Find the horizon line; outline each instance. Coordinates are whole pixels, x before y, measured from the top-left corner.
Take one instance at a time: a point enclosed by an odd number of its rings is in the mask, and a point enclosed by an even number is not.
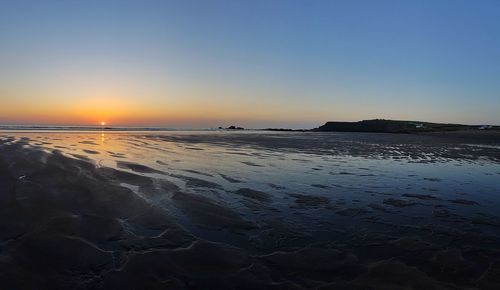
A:
[[[21,128],[26,127],[34,127],[75,128],[81,128],[104,129],[110,130],[122,128],[127,129],[152,129],[175,130],[206,130],[227,129],[222,125],[207,127],[180,127],[164,125],[135,125],[119,124],[113,125],[106,122],[106,125],[101,125],[100,122],[96,124],[55,124],[33,123],[0,123],[0,130],[3,127],[17,127]],[[339,120],[318,122],[318,127],[330,122],[345,122],[354,123],[363,121],[374,120],[400,121],[445,124],[449,124],[469,126],[482,126],[486,125],[495,126],[500,126],[500,124],[486,123],[469,124],[465,123],[441,122],[436,122],[417,120],[390,119],[384,118],[371,118],[369,119],[363,119],[355,121],[351,121]],[[245,129],[254,130],[265,129],[293,129],[289,127],[275,126],[265,126],[253,127],[243,128]],[[236,122],[231,122],[231,126],[242,127]],[[305,130],[317,128],[315,127],[311,128],[294,128],[299,130],[301,129]],[[229,121],[221,121],[221,123],[229,123]]]

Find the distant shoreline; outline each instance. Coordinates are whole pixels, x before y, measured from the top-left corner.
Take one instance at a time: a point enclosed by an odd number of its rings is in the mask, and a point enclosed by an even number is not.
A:
[[[500,130],[500,126],[486,125],[469,125],[446,123],[435,123],[419,121],[394,120],[378,119],[373,119],[371,120],[364,120],[356,122],[327,122],[323,125],[317,128],[313,129],[313,131],[326,132],[362,132],[385,133],[414,133],[437,132],[463,131],[468,130],[478,130],[482,131],[491,130]]]
[[[500,132],[500,126],[494,125],[469,125],[445,123],[436,123],[417,121],[391,120],[381,119],[373,119],[354,122],[342,122],[330,121],[316,128],[308,129],[272,128],[245,128],[233,125],[226,128],[221,127],[215,128],[179,128],[157,127],[138,127],[118,126],[114,127],[108,126],[76,126],[54,125],[0,125],[0,131],[84,131],[103,132],[124,131],[128,132],[141,131],[146,131],[150,132],[161,131],[226,131],[230,132],[247,131],[264,131],[287,132],[354,132],[377,133],[417,133],[462,132],[470,131],[475,132]]]

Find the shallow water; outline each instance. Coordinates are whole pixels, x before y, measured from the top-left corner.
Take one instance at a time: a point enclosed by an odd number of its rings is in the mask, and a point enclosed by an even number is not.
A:
[[[154,186],[145,187],[138,183],[120,179],[119,185],[129,189],[146,202],[167,212],[179,225],[197,238],[231,245],[263,258],[284,251],[294,252],[312,247],[340,249],[354,253],[360,265],[394,258],[399,262],[416,267],[444,285],[475,286],[488,272],[473,263],[496,264],[498,260],[482,260],[472,254],[478,251],[485,255],[497,250],[500,233],[500,146],[496,144],[472,144],[461,140],[409,135],[346,133],[337,134],[257,132],[0,132],[0,140],[15,137],[10,143],[24,142],[27,147],[41,149],[51,154],[59,152],[70,158],[91,162],[98,168],[108,167],[146,177],[154,181]],[[460,264],[451,270],[435,270],[437,252],[458,249]],[[422,243],[435,246],[433,253],[423,262],[417,256],[420,252],[401,254],[400,239],[413,239],[409,247],[419,251]],[[209,211],[222,212],[230,210],[225,217],[206,215]],[[470,280],[459,278],[460,271],[470,271]],[[191,194],[188,200],[175,192]],[[308,279],[325,280],[312,274]],[[298,282],[289,278],[303,287],[312,285]],[[343,283],[353,279],[344,277]],[[388,250],[384,245],[394,246]]]

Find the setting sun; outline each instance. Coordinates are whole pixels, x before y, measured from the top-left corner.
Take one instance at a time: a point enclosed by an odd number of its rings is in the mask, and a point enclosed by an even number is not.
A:
[[[102,127],[103,126],[106,124],[103,120],[101,123]]]

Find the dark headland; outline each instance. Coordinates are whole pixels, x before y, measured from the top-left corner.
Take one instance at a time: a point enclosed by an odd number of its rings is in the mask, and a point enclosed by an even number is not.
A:
[[[356,122],[328,122],[321,126],[311,130],[313,131],[326,132],[364,132],[387,133],[408,133],[431,132],[443,132],[458,131],[479,130],[483,131],[488,130],[500,130],[500,127],[487,125],[470,125],[441,123],[435,123],[416,121],[388,120],[384,119],[375,119],[371,120],[364,120]]]
[[[470,125],[446,123],[436,123],[417,121],[378,119],[372,119],[353,122],[348,122],[328,121],[325,124],[313,129],[299,129],[277,128],[267,128],[262,130],[273,131],[287,131],[306,132],[310,131],[315,132],[358,132],[381,133],[421,133],[444,132],[470,132],[474,131],[481,132],[493,132],[500,133],[500,126],[492,125]]]
[[[500,126],[492,125],[472,125],[445,123],[437,123],[417,121],[376,119],[353,122],[341,122],[331,121],[327,122],[323,125],[313,129],[297,129],[275,128],[268,128],[263,130],[272,131],[301,132],[341,132],[380,133],[403,134],[411,134],[426,135],[474,140],[484,142],[500,142]]]

